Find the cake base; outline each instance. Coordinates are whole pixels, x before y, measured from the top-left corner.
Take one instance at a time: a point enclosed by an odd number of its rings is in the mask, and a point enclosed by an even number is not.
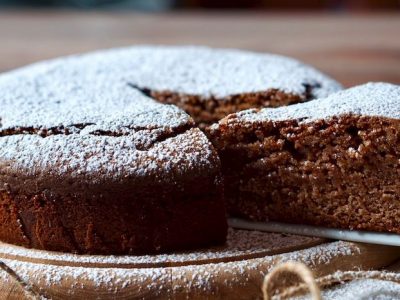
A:
[[[261,284],[264,277],[273,267],[282,262],[292,260],[303,262],[314,270],[316,276],[322,276],[338,270],[372,269],[387,266],[400,257],[397,247],[353,243],[340,241],[333,242],[319,238],[273,233],[229,229],[227,246],[188,252],[157,255],[133,256],[101,256],[77,255],[28,249],[7,244],[0,244],[0,259],[26,283],[32,286],[44,296],[54,299],[68,298],[73,299],[91,298],[104,299],[114,298],[123,299],[141,298],[162,299],[168,298],[181,299],[223,299],[227,298],[244,299],[255,299],[261,297]],[[23,299],[26,295],[23,288],[9,275],[2,270],[1,274],[0,298]]]

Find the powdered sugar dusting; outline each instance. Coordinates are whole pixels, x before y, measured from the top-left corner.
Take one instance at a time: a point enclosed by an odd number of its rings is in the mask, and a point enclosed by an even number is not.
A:
[[[45,80],[32,87],[24,90],[24,76],[4,76],[0,82],[0,86],[4,86],[0,103],[2,107],[0,134],[0,157],[6,161],[14,161],[10,168],[25,169],[28,174],[46,173],[69,174],[73,177],[79,176],[94,180],[97,175],[111,178],[117,176],[122,177],[131,174],[145,175],[160,169],[171,171],[173,167],[179,171],[202,164],[206,167],[212,165],[210,144],[202,133],[196,129],[189,130],[193,123],[188,115],[176,107],[157,103],[128,86],[102,85],[98,82],[94,85],[82,83],[80,78],[73,79],[64,86],[60,83],[62,71],[58,68],[54,69],[46,70],[45,75],[32,78],[26,82]],[[69,88],[74,80],[82,87]]]
[[[152,48],[145,47],[136,49],[135,55],[139,57],[141,62],[138,72],[132,72],[130,79],[136,85],[154,90],[163,91],[167,90],[184,94],[198,95],[204,98],[212,96],[220,100],[231,95],[265,91],[269,89],[276,89],[305,97],[306,86],[313,86],[313,97],[323,97],[340,89],[340,85],[336,82],[313,68],[291,58],[270,54],[261,54],[238,50],[228,49],[212,49],[204,47],[160,47]],[[126,51],[123,55],[129,55]]]
[[[272,109],[265,108],[257,112],[254,110],[249,110],[237,113],[239,120],[252,121],[258,121],[271,120],[275,121],[291,119],[298,119],[302,122],[306,122],[319,119],[323,119],[344,114],[352,114],[370,116],[377,116],[400,119],[400,110],[397,108],[400,107],[400,86],[387,83],[368,83],[359,86],[335,93],[325,98],[294,105]]]
[[[8,128],[30,126],[48,128],[65,125],[88,123],[104,123],[109,124],[121,117],[126,117],[130,125],[141,126],[172,126],[176,123],[187,121],[188,117],[181,115],[175,110],[177,120],[173,118],[162,117],[166,110],[171,113],[173,108],[168,109],[145,96],[131,86],[132,84],[160,91],[166,90],[180,93],[198,95],[206,98],[212,95],[221,98],[236,94],[264,91],[270,89],[276,89],[304,96],[306,92],[306,86],[315,86],[313,90],[316,97],[323,97],[341,88],[339,84],[312,68],[292,59],[270,54],[259,54],[236,50],[211,49],[204,47],[158,47],[143,46],[123,49],[117,49],[63,58],[36,64],[7,73],[0,76],[0,86],[2,93],[0,98],[1,112],[1,128]]]
[[[307,258],[309,267],[310,266],[324,264],[329,263],[330,260],[338,255],[339,252],[341,256],[349,256],[355,254],[360,254],[360,249],[357,247],[350,247],[351,243],[349,243],[342,241],[338,241],[330,244],[326,244],[322,247],[315,247],[311,250],[307,252],[308,256]],[[283,259],[286,261],[299,261],[299,254],[295,252],[289,254]]]
[[[136,89],[134,85],[159,90],[168,90],[180,93],[222,97],[238,93],[262,91],[272,88],[301,95],[306,94],[306,86],[315,86],[314,92],[322,97],[340,88],[338,84],[317,71],[294,60],[274,55],[258,54],[235,50],[220,50],[201,47],[160,47],[141,46],[131,48],[102,51],[84,55],[72,56],[36,64],[0,75],[0,107],[0,158],[6,162],[13,161],[11,168],[25,169],[27,173],[36,175],[40,171],[65,174],[90,180],[99,179],[92,174],[99,174],[105,178],[115,176],[145,175],[158,169],[183,171],[194,166],[195,162],[205,168],[211,165],[211,146],[202,133],[193,131],[181,134],[194,125],[192,119],[177,107],[159,104]],[[194,139],[190,144],[187,139]]]
[[[194,262],[199,263],[214,262],[240,259],[244,257],[251,257],[260,256],[273,253],[280,252],[284,249],[292,249],[306,245],[307,246],[315,245],[323,242],[323,239],[311,237],[254,231],[239,230],[229,229],[226,246],[220,247],[202,249],[180,253],[134,256],[109,256],[80,255],[65,253],[53,252],[31,249],[5,244],[0,244],[0,256],[15,257],[28,257],[37,259],[52,264],[57,264],[57,262],[69,262],[81,265],[91,265],[102,266],[113,265],[142,267],[155,266],[190,264]]]
[[[24,169],[28,175],[37,175],[55,176],[62,174],[92,182],[106,180],[121,180],[131,175],[144,176],[153,175],[166,182],[177,180],[175,177],[185,172],[200,172],[204,170],[215,168],[215,158],[208,140],[200,130],[193,128],[182,134],[157,143],[145,151],[137,149],[137,139],[135,142],[135,133],[119,137],[83,135],[78,134],[64,135],[54,135],[44,138],[37,135],[15,135],[0,137],[0,156],[3,160],[14,161],[8,169],[19,170]]]
[[[6,264],[15,270],[25,281],[35,285],[44,287],[43,291],[50,296],[56,291],[65,295],[69,295],[77,298],[89,290],[95,292],[102,291],[102,295],[111,295],[115,297],[119,295],[142,296],[161,295],[165,297],[192,295],[231,295],[235,287],[247,287],[247,292],[254,292],[258,295],[263,277],[275,266],[283,261],[294,260],[303,262],[311,267],[323,264],[324,268],[344,256],[352,256],[356,262],[360,250],[354,244],[343,242],[335,242],[330,244],[325,244],[295,252],[231,262],[210,263],[199,265],[190,265],[177,267],[147,268],[94,268],[63,266],[17,261],[19,260],[2,259]],[[5,273],[0,273],[1,277],[6,278]],[[328,252],[323,251],[327,247],[331,248]]]
[[[400,299],[400,284],[398,283],[388,281],[371,279],[367,279],[365,280],[358,280],[338,286],[329,290],[327,290],[322,293],[323,299],[332,300],[362,299],[374,299],[385,300]],[[400,274],[399,277],[400,280]]]
[[[11,106],[21,111],[14,111],[29,123],[44,125],[43,121],[54,124],[62,123],[67,124],[92,120],[116,110],[130,110],[134,105],[135,109],[146,98],[133,89],[132,85],[159,91],[169,91],[207,98],[211,96],[221,99],[238,94],[258,92],[274,89],[306,97],[307,87],[312,87],[311,91],[314,97],[324,97],[342,88],[338,83],[313,68],[291,58],[269,54],[262,54],[230,49],[214,49],[203,47],[140,46],[122,49],[116,49],[75,56],[39,63],[0,76],[0,85],[2,92],[0,103],[3,107]],[[52,116],[48,114],[55,109],[63,115]],[[6,122],[3,126],[13,126],[12,119]],[[10,117],[5,112],[4,116]]]
[[[112,130],[121,127],[129,127],[134,128],[143,127],[150,128],[167,127],[172,128],[188,122],[191,118],[176,107],[161,104],[147,97],[137,90],[129,86],[127,82],[120,77],[119,70],[111,64],[104,70],[100,64],[96,69],[96,61],[91,68],[80,63],[78,59],[67,59],[64,63],[57,61],[40,64],[4,74],[0,78],[0,86],[2,93],[0,98],[1,112],[1,130],[22,127],[31,127],[45,129],[62,126],[67,127],[75,124],[92,125],[92,129]]]
[[[335,278],[339,283],[341,276],[345,273],[349,275],[354,274],[355,280],[348,282],[342,282],[341,284],[337,284],[329,288],[323,290],[321,294],[323,299],[332,300],[363,299],[379,299],[383,300],[400,299],[400,274],[388,273],[385,271],[365,271],[359,280],[356,274],[359,272],[347,272],[337,271],[329,277]],[[304,295],[300,297],[296,297],[297,300],[304,299],[309,299],[309,297]],[[369,277],[374,277],[374,279],[366,279]],[[391,280],[387,280],[389,276]]]

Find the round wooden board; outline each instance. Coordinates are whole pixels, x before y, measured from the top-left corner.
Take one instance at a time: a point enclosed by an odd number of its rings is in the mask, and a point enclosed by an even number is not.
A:
[[[317,276],[322,276],[338,270],[368,269],[386,266],[400,257],[400,253],[396,247],[362,244],[339,241],[333,242],[318,238],[281,234],[230,229],[227,246],[181,253],[139,256],[99,256],[77,255],[35,250],[0,243],[0,259],[24,281],[40,291],[43,296],[53,299],[144,299],[227,299],[256,299],[261,297],[261,285],[263,278],[273,267],[282,262],[290,260],[301,261],[313,269]],[[1,299],[23,299],[27,296],[21,287],[10,275],[3,271],[0,277],[1,281],[0,294]]]

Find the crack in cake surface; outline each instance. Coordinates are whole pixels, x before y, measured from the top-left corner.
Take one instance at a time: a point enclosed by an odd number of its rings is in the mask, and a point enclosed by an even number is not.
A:
[[[152,134],[156,136],[144,144],[139,142],[136,143],[136,149],[140,151],[149,151],[156,143],[160,143],[177,136],[186,132],[195,127],[191,124],[184,124],[184,125],[169,129],[156,128],[152,129],[141,127],[132,129],[130,126],[119,126],[125,130],[115,131],[110,130],[96,129],[83,133],[83,135],[101,136],[108,137],[130,137],[130,135],[134,141],[133,135],[141,135],[141,133],[151,136]],[[80,135],[85,128],[97,125],[93,123],[86,123],[88,124],[71,125],[56,127],[47,129],[43,128],[26,127],[22,128],[11,128],[3,130],[0,130],[0,138],[3,137],[17,135],[36,135],[42,138],[58,135]]]
[[[305,89],[303,94],[298,94],[286,93],[278,89],[270,89],[263,91],[248,93],[230,95],[224,98],[219,98],[212,95],[206,97],[199,95],[193,95],[174,92],[169,90],[159,91],[129,83],[128,85],[144,94],[144,95],[162,103],[175,105],[179,107],[189,114],[200,128],[204,130],[208,126],[218,121],[228,115],[243,110],[254,108],[277,107],[295,104],[311,100],[315,98],[313,91],[315,88],[322,87],[317,83],[303,83]]]

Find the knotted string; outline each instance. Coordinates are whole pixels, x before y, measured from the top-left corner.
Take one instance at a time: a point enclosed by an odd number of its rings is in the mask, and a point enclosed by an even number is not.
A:
[[[312,300],[321,300],[321,293],[319,288],[314,278],[312,271],[308,267],[301,263],[289,261],[281,264],[275,268],[268,274],[265,276],[262,287],[263,296],[264,300],[271,300],[275,292],[280,275],[281,276],[286,273],[293,274],[297,275],[305,284],[309,290],[311,294]]]

